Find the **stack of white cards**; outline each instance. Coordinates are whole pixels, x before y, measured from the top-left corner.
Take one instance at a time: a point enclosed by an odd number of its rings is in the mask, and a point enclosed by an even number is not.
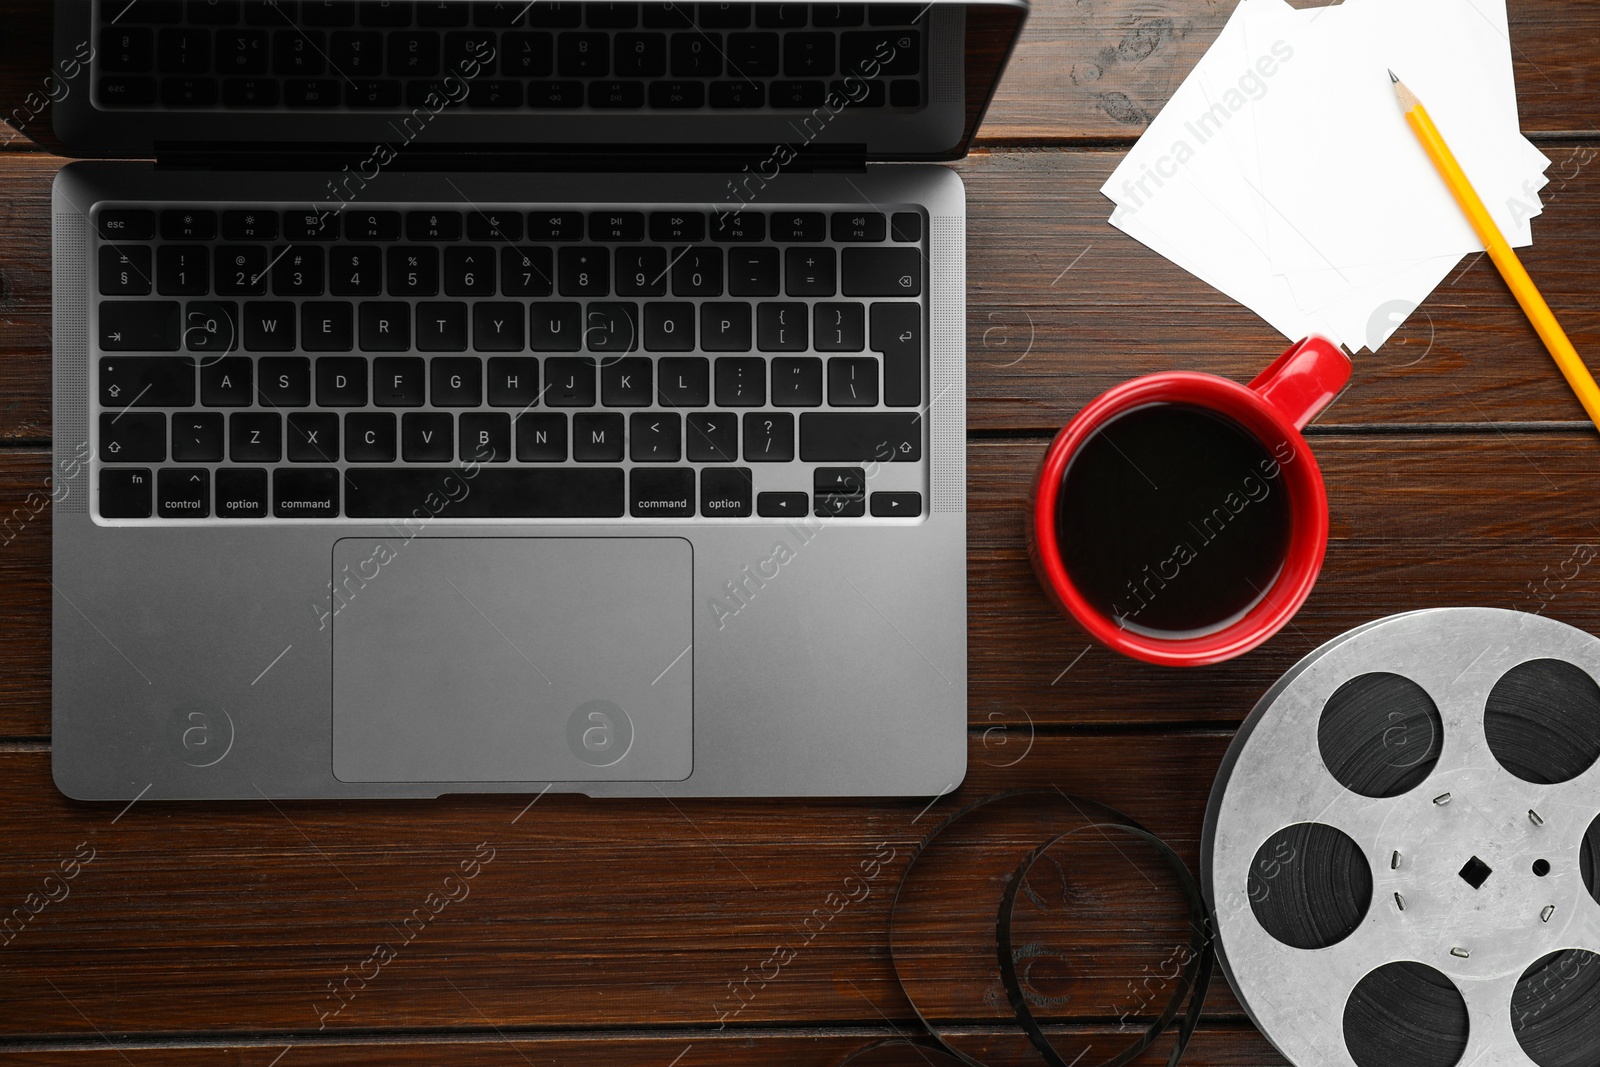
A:
[[[1423,102],[1512,246],[1529,246],[1549,160],[1520,133],[1505,0],[1347,0],[1339,6],[1294,10],[1283,0],[1242,0],[1219,37],[1101,190],[1117,204],[1110,223],[1247,307],[1292,340],[1319,332],[1354,350],[1379,348],[1464,256],[1483,248],[1404,119],[1387,73],[1392,69]]]

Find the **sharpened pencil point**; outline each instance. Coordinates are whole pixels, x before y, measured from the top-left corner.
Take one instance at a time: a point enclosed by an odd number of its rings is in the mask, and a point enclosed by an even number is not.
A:
[[[1399,79],[1391,69],[1387,71],[1392,83],[1398,83]]]

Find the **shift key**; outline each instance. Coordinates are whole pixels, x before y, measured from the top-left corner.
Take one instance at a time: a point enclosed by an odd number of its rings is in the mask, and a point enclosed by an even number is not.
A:
[[[866,464],[870,462],[914,462],[921,458],[922,416],[920,411],[901,412],[805,412],[800,417],[800,458],[807,462]]]

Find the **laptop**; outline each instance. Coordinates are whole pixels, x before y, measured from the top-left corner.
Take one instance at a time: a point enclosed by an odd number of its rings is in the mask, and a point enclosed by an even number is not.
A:
[[[64,0],[52,6],[58,78],[53,148],[73,157],[53,185],[54,373],[53,774],[60,790],[78,799],[360,798],[557,790],[597,796],[933,795],[956,787],[966,770],[964,193],[945,161],[964,154],[1027,13],[1023,2],[874,4]]]

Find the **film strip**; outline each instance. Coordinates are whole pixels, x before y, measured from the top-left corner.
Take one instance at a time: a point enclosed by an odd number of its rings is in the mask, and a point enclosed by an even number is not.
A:
[[[1350,631],[1310,654],[1269,689],[1240,730],[1215,780],[1202,841],[1202,882],[1218,933],[1218,956],[1242,1003],[1264,1035],[1297,1067],[1579,1067],[1600,1064],[1600,908],[1595,859],[1600,839],[1600,639],[1543,617],[1495,609],[1451,608],[1396,615]]]
[[[1044,1064],[1048,1067],[1117,1067],[1135,1061],[1177,1063],[1199,1017],[1214,964],[1213,939],[1199,885],[1172,847],[1132,819],[1104,805],[1054,789],[1030,789],[990,795],[961,808],[935,827],[913,856],[896,891],[891,920],[891,953],[897,979],[923,1025],[949,1059],[923,1058],[923,1048],[883,1047],[872,1063]],[[1098,1029],[1073,1025],[1097,1017]]]

